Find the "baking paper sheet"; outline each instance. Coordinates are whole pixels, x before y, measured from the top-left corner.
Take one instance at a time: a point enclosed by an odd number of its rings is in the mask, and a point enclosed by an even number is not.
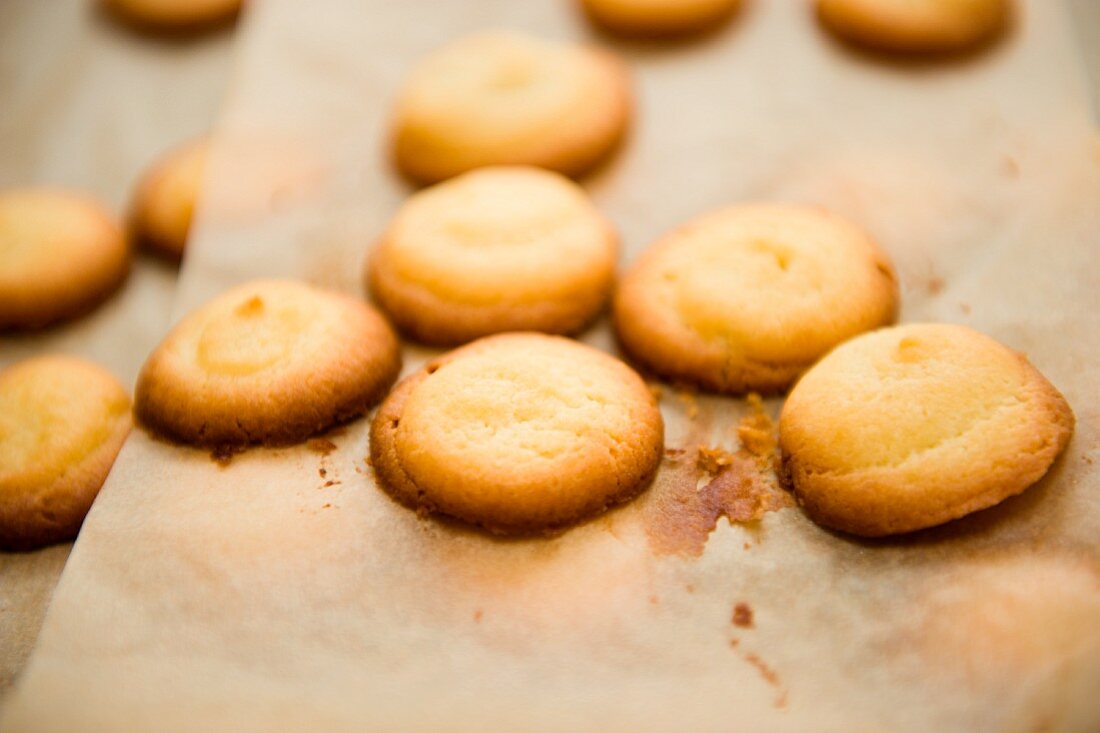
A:
[[[635,68],[638,123],[617,159],[584,183],[623,232],[625,264],[664,231],[694,215],[730,202],[760,199],[824,204],[866,226],[894,257],[903,283],[903,321],[939,320],[969,324],[1024,352],[1066,395],[1078,415],[1077,435],[1049,475],[1021,497],[944,527],[889,541],[860,541],[821,530],[792,507],[734,527],[722,519],[701,548],[655,543],[661,499],[677,489],[677,461],[667,461],[652,490],[628,506],[551,539],[501,540],[414,515],[379,492],[367,464],[367,419],[326,436],[333,444],[247,452],[222,467],[205,453],[133,435],[90,515],[54,598],[36,653],[3,718],[4,731],[403,730],[1095,731],[1100,721],[1100,531],[1096,316],[1100,286],[1093,252],[1100,237],[1100,153],[1068,17],[1061,2],[1025,1],[1013,35],[982,55],[943,63],[903,63],[850,51],[823,34],[803,2],[752,2],[738,21],[709,37],[667,46],[621,43],[593,34],[570,2],[388,2],[264,0],[249,10],[235,91],[217,138],[196,243],[181,282],[177,317],[231,284],[261,276],[289,276],[357,293],[362,256],[410,190],[393,173],[387,159],[386,115],[405,70],[426,52],[461,33],[497,26],[611,45]],[[663,389],[668,443],[688,465],[700,443],[735,450],[738,422],[753,411],[746,400],[698,397]],[[604,323],[583,339],[612,349]],[[406,372],[431,353],[407,346]]]
[[[38,185],[73,188],[99,198],[115,212],[123,212],[139,174],[166,149],[208,131],[226,87],[231,48],[228,30],[192,38],[163,39],[133,32],[97,10],[95,3],[84,0],[4,0],[0,5],[0,187]],[[0,368],[42,353],[66,353],[88,358],[108,368],[129,390],[146,355],[161,337],[168,322],[177,272],[176,265],[138,254],[130,276],[120,291],[87,316],[35,333],[0,333]],[[0,691],[6,688],[31,651],[49,599],[72,546],[68,543],[33,552],[0,554]]]

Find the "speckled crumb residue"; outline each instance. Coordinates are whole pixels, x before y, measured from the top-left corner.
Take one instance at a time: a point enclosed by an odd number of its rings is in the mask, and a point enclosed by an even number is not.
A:
[[[697,442],[687,448],[674,448],[666,451],[664,464],[656,479],[646,511],[646,531],[652,549],[658,554],[701,555],[708,539],[722,517],[733,523],[749,523],[759,521],[766,513],[794,505],[790,495],[779,486],[776,474],[777,461],[775,427],[758,396],[752,394],[749,399],[750,412],[738,422],[736,430],[741,447],[735,452]]]

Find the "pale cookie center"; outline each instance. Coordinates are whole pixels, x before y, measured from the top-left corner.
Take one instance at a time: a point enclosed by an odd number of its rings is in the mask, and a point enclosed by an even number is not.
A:
[[[232,376],[246,376],[262,371],[290,358],[300,341],[308,322],[307,315],[295,306],[269,303],[259,296],[253,296],[241,302],[229,312],[217,316],[205,326],[198,342],[197,355],[199,363],[211,372]]]
[[[89,228],[88,222],[77,214],[63,210],[51,213],[43,207],[29,207],[22,215],[0,212],[0,256],[3,260],[4,268],[10,271],[32,268],[52,270],[58,263],[56,257],[63,257],[70,248],[68,244],[85,238],[98,236],[98,230]]]
[[[1022,388],[1016,375],[1005,370],[1005,363],[999,360],[982,363],[967,363],[955,358],[936,344],[917,337],[909,336],[901,339],[862,382],[864,389],[854,396],[848,407],[850,413],[830,426],[839,454],[847,456],[843,462],[850,469],[901,464],[910,458],[959,438],[987,421],[997,419],[1000,411],[1019,404],[1017,397]]]
[[[573,223],[577,215],[564,206],[541,204],[535,200],[499,195],[490,198],[480,195],[458,203],[453,210],[441,214],[441,230],[446,238],[441,244],[453,246],[460,250],[509,248],[550,243],[555,232]]]
[[[686,325],[706,339],[733,338],[740,339],[759,327],[756,323],[774,321],[777,313],[791,304],[787,300],[790,291],[802,291],[811,285],[796,267],[798,257],[794,249],[780,241],[762,238],[755,238],[737,242],[729,242],[688,257],[683,266],[665,271],[665,280],[675,285],[681,318]]]
[[[486,88],[492,92],[506,93],[522,89],[529,86],[535,81],[537,69],[531,58],[516,56],[503,59],[492,71],[486,82]]]
[[[447,365],[420,385],[408,401],[398,432],[398,449],[401,454],[413,450],[435,466],[432,473],[460,480],[464,471],[482,472],[510,466],[513,473],[506,483],[525,484],[530,477],[563,467],[582,474],[611,460],[608,450],[630,433],[632,416],[618,384],[607,382],[605,376],[594,377],[572,363],[553,358],[522,360],[507,366],[476,355]],[[425,441],[431,444],[430,456],[421,452]],[[418,471],[414,465],[407,465],[415,479]]]
[[[59,472],[78,462],[100,446],[111,434],[119,418],[127,412],[129,406],[123,395],[107,396],[96,391],[77,393],[71,388],[60,388],[56,385],[26,384],[0,394],[0,476],[21,474],[30,471]]]

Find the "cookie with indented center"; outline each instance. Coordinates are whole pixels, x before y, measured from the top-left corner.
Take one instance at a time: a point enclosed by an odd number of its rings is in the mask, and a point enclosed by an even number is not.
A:
[[[558,174],[532,167],[492,167],[475,170],[417,193],[404,204],[372,252],[367,271],[370,293],[403,332],[424,343],[457,344],[497,332],[526,330],[565,334],[578,331],[600,312],[611,294],[618,238],[610,222],[599,213],[579,186]]]
[[[845,40],[877,50],[908,53],[945,53],[965,50],[979,45],[993,37],[1006,26],[1010,11],[1010,0],[817,0],[818,16],[825,26]]]
[[[499,335],[476,341],[437,359],[401,382],[384,402],[371,425],[371,458],[381,485],[399,502],[419,510],[444,514],[498,533],[529,533],[558,529],[632,498],[646,487],[658,465],[663,447],[663,423],[655,399],[637,373],[610,355],[561,337],[526,333]]]
[[[58,190],[30,188],[0,191],[0,329],[42,327],[83,313],[97,305],[115,290],[125,278],[129,270],[130,255],[126,237],[118,222],[101,204],[84,196]]]
[[[105,479],[131,427],[130,397],[113,376],[94,364],[70,357],[51,356],[30,359],[0,372],[0,546],[6,549],[31,549],[74,538]]]
[[[177,148],[158,161],[143,177],[135,193],[130,212],[130,226],[133,235],[143,246],[177,261],[183,256],[205,168],[209,147],[209,140],[201,139]]]
[[[151,431],[187,443],[218,448],[262,444],[286,444],[298,441],[362,414],[383,396],[401,368],[397,339],[385,319],[361,301],[291,281],[256,281],[228,291],[185,317],[148,358],[139,376],[135,397],[135,415]]]
[[[1070,439],[1075,417],[1062,395],[1022,356],[989,337],[959,325],[917,324],[879,330],[853,339],[833,351],[805,374],[788,396],[780,419],[780,443],[792,488],[808,515],[821,525],[864,536],[899,534],[934,526],[996,504],[1026,489],[1042,477]]]
[[[719,24],[736,13],[742,5],[741,0],[580,0],[582,6],[589,16],[600,25],[615,33],[629,36],[652,37],[673,36],[701,32]]]
[[[137,26],[164,31],[188,31],[216,25],[231,19],[240,11],[244,0],[101,0],[104,6],[124,20]]]
[[[479,167],[491,165],[534,165],[574,176],[585,172],[608,155],[627,129],[631,110],[630,82],[624,65],[608,51],[572,44],[547,41],[512,32],[489,32],[458,40],[431,54],[417,66],[402,88],[393,118],[394,155],[397,165],[406,175],[422,183],[433,183]]]
[[[788,205],[734,205],[698,218],[673,231],[649,249],[625,275],[614,300],[615,324],[622,345],[634,358],[662,376],[720,392],[779,391],[788,387],[801,373],[835,345],[859,333],[893,321],[899,295],[894,271],[887,257],[864,231],[843,219],[820,209]]]

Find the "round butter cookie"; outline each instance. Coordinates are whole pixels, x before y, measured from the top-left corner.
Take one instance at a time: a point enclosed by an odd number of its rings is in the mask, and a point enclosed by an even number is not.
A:
[[[633,497],[647,486],[659,463],[663,446],[663,422],[654,398],[640,377],[623,363],[595,349],[561,337],[522,333],[487,337],[444,355],[401,382],[384,402],[371,425],[371,457],[382,486],[401,503],[425,511],[438,512],[499,533],[526,533],[558,529]]]
[[[256,281],[228,291],[185,317],[148,358],[138,378],[134,408],[138,421],[156,433],[191,444],[221,448],[259,444],[289,444],[362,414],[383,396],[401,368],[397,339],[384,318],[361,301],[290,281]]]
[[[0,192],[0,329],[42,327],[89,310],[110,295],[124,280],[129,270],[129,249],[124,232],[112,215],[97,202],[79,195],[48,189],[10,189]]]
[[[396,164],[407,176],[422,183],[433,183],[479,167],[499,164],[532,165],[578,176],[603,159],[623,136],[631,113],[630,84],[625,66],[609,52],[577,45],[545,41],[511,32],[491,32],[464,38],[431,54],[415,69],[400,93],[392,125]]]
[[[232,19],[241,9],[244,0],[101,0],[102,4],[109,10],[124,20],[137,26],[167,31],[188,31],[215,25]]]
[[[720,392],[782,391],[833,346],[857,334],[893,321],[899,296],[892,264],[869,236],[849,222],[821,210],[805,207],[763,204],[734,206],[698,218],[680,227],[650,248],[624,277],[615,298],[615,324],[621,344],[634,357],[660,375]]]
[[[780,416],[780,443],[792,488],[808,515],[821,525],[863,536],[899,534],[937,525],[998,503],[1037,482],[1065,447],[1074,427],[1074,415],[1063,397],[1024,357],[984,335],[959,325],[917,324],[884,329],[853,339],[834,350],[806,373],[791,392]]]
[[[825,26],[845,40],[877,50],[908,53],[942,53],[960,51],[977,46],[992,37],[1006,25],[1010,10],[1009,0],[817,0],[818,15]]]
[[[457,344],[502,331],[576,332],[596,317],[610,297],[617,251],[617,236],[611,224],[598,212],[580,187],[558,174],[531,167],[492,167],[475,170],[415,194],[404,204],[371,254],[366,274],[371,294],[403,332],[424,343]]]
[[[672,36],[696,33],[712,28],[736,13],[742,4],[741,0],[580,0],[585,11],[598,24],[615,33],[629,36],[652,37]]]
[[[75,358],[54,356],[29,359],[0,372],[0,548],[26,550],[74,538],[105,479],[131,427],[130,397],[113,376],[94,364]]]
[[[131,205],[130,228],[136,240],[151,250],[178,261],[183,255],[208,155],[209,143],[205,138],[185,145],[172,151],[156,163],[143,177],[136,191]]]

